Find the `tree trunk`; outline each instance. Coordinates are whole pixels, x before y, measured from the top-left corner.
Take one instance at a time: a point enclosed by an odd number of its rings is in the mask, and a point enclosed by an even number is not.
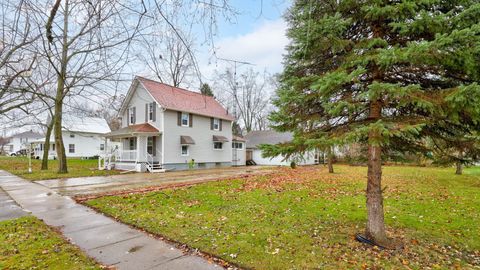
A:
[[[58,161],[58,173],[68,173],[67,161],[66,156],[65,150],[63,142],[62,129],[62,119],[63,103],[65,92],[65,83],[67,71],[68,61],[68,15],[69,1],[67,0],[65,1],[64,12],[65,14],[64,19],[62,53],[61,61],[60,65],[61,65],[60,71],[57,77],[57,91],[55,101],[54,133],[56,149]]]
[[[456,164],[456,170],[455,174],[460,175],[462,175],[463,171],[463,167],[461,162],[457,161]]]
[[[333,162],[333,156],[332,147],[328,147],[327,154],[328,169],[329,173],[334,173]]]
[[[41,170],[48,170],[48,159],[50,144],[51,132],[52,134],[54,119],[56,117],[52,117],[52,118],[49,124],[48,122],[46,133],[43,151],[43,155],[42,160]]]
[[[380,145],[380,135],[378,130],[371,130],[369,133],[368,156],[368,177],[366,199],[367,214],[366,237],[378,245],[385,247],[389,246],[389,241],[386,235],[384,219],[383,200],[381,185],[382,172],[381,161],[381,153],[382,149]],[[381,115],[381,105],[379,101],[372,101],[370,105],[370,118],[376,120],[380,119]]]
[[[54,131],[55,143],[56,150],[58,161],[58,173],[68,173],[67,161],[66,156],[65,150],[63,142],[62,129],[62,116],[63,98],[59,100],[57,99],[55,103]],[[57,98],[59,94],[63,96],[63,90],[64,88],[63,83],[63,79],[58,78]],[[62,86],[59,85],[62,84]]]

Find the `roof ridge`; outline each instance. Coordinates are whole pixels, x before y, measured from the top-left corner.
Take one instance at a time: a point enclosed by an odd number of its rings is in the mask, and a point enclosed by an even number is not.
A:
[[[155,83],[163,85],[168,87],[175,88],[179,90],[180,90],[191,93],[203,96],[209,98],[213,98],[214,100],[214,97],[207,95],[202,94],[201,92],[197,92],[183,88],[174,86],[161,82],[160,82],[156,80],[151,79],[140,76],[137,75],[136,78],[147,80]]]

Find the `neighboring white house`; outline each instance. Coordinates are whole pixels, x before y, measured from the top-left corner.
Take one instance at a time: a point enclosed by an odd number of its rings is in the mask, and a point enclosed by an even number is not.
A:
[[[247,162],[253,160],[255,164],[260,165],[272,165],[287,166],[291,164],[292,159],[286,159],[282,156],[278,156],[271,158],[266,158],[262,157],[262,151],[258,148],[262,144],[274,144],[283,143],[291,141],[293,137],[292,133],[282,133],[270,130],[265,131],[253,131],[249,133],[245,136],[246,141],[246,156]],[[303,159],[296,161],[298,165],[311,165],[319,163],[319,154],[314,151],[310,151],[303,155]]]
[[[66,156],[68,157],[87,158],[101,155],[105,151],[106,143],[105,134],[111,131],[105,119],[92,117],[78,117],[64,114],[62,117],[62,133]],[[34,154],[35,158],[42,158],[43,155],[45,138],[41,138],[33,142],[34,146]],[[56,158],[56,151],[53,133],[50,139],[49,159]]]
[[[106,135],[113,141],[121,142],[119,149],[109,148],[105,156],[106,163],[101,167],[125,170],[146,171],[182,170],[190,168],[206,168],[226,166],[232,166],[232,132],[231,128],[233,117],[212,97],[140,77],[135,77],[118,114],[122,117],[122,128]]]
[[[16,134],[10,137],[8,143],[4,145],[4,149],[7,154],[10,155],[15,155],[16,152],[25,149],[27,149],[29,143],[33,141],[35,141],[42,138],[44,136],[41,134],[31,130],[29,131],[28,131]]]

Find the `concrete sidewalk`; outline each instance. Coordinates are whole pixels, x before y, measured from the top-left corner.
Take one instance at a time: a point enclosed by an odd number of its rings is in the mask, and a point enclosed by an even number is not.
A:
[[[17,218],[28,215],[28,212],[24,211],[5,191],[1,188],[0,189],[0,221],[8,220]]]
[[[46,187],[23,179],[0,170],[0,187],[4,190],[23,208],[44,221],[48,225],[58,227],[66,238],[86,252],[90,256],[105,265],[111,265],[121,269],[190,269],[194,270],[211,269],[223,269],[222,267],[209,262],[203,258],[191,254],[187,254],[167,243],[152,237],[147,234],[131,228],[112,219],[99,214],[87,207],[78,204],[70,198],[58,194]]]

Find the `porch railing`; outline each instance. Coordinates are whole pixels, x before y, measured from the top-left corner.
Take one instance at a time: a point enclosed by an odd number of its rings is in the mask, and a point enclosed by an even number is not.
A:
[[[121,150],[117,151],[115,156],[115,160],[120,161],[136,161],[137,159],[137,150]]]

